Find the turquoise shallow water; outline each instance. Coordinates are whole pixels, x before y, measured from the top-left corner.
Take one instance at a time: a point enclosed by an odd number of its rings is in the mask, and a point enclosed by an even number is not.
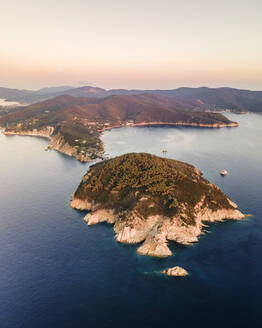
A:
[[[210,181],[216,184],[236,202],[244,213],[252,213],[252,217],[240,222],[229,221],[222,224],[211,225],[209,233],[202,236],[197,244],[187,247],[170,244],[175,256],[166,259],[155,259],[136,255],[136,246],[119,245],[114,241],[112,228],[104,224],[87,228],[82,220],[84,213],[69,208],[70,197],[89,166],[53,151],[45,152],[46,140],[28,137],[0,137],[0,328],[34,327],[158,327],[162,325],[188,327],[260,327],[262,280],[262,154],[261,150],[262,132],[262,116],[252,114],[244,115],[227,114],[229,118],[240,122],[240,127],[229,129],[160,128],[123,128],[106,132],[103,136],[107,153],[111,156],[133,151],[144,151],[161,155],[162,148],[168,148],[167,157],[186,161],[198,167]],[[184,279],[168,279],[157,274],[162,268],[179,264],[190,271],[190,276]],[[231,173],[223,179],[218,172],[224,167]]]

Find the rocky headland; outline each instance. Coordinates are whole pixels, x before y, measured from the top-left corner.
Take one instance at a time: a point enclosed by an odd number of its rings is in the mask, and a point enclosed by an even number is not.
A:
[[[68,156],[73,157],[82,162],[89,162],[96,158],[102,158],[103,150],[101,146],[97,149],[92,149],[92,152],[90,152],[90,149],[86,149],[86,147],[80,148],[78,145],[79,141],[75,142],[72,144],[67,140],[66,140],[65,136],[58,131],[52,126],[46,126],[40,129],[35,128],[31,130],[24,129],[20,129],[20,125],[19,128],[15,127],[16,128],[6,128],[3,133],[7,136],[15,135],[24,136],[29,136],[46,138],[50,140],[49,144],[47,145],[46,150],[55,150]]]
[[[83,218],[88,225],[92,225],[102,222],[107,222],[114,225],[115,238],[117,242],[133,244],[141,243],[137,250],[138,254],[161,257],[166,257],[172,254],[167,242],[172,241],[185,245],[197,242],[200,235],[204,232],[205,222],[216,222],[228,219],[239,220],[245,217],[237,208],[236,204],[231,201],[219,188],[203,178],[201,172],[196,168],[189,164],[144,153],[131,153],[98,163],[90,167],[76,191],[72,197],[71,208],[91,211]]]

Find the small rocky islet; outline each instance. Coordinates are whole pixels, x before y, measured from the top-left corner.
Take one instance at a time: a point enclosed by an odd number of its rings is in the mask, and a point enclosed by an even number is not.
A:
[[[101,222],[108,222],[114,226],[115,239],[119,242],[133,244],[141,243],[137,250],[138,254],[159,257],[167,257],[173,255],[167,243],[173,241],[184,245],[188,245],[198,241],[199,236],[204,233],[205,222],[216,222],[228,219],[239,220],[245,217],[238,209],[237,205],[233,202],[217,187],[204,178],[199,170],[190,164],[145,153],[131,153],[100,162],[90,167],[72,197],[71,208],[90,211],[83,220],[90,226]],[[169,268],[162,272],[168,275],[176,275],[180,270]]]
[[[184,268],[177,266],[174,267],[162,270],[161,273],[168,276],[173,277],[184,277],[188,275],[187,269],[186,271]]]

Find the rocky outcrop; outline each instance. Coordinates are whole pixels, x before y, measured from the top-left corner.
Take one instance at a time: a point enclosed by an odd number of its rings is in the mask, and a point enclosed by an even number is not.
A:
[[[227,219],[240,220],[245,217],[238,209],[237,205],[224,195],[220,189],[203,178],[198,170],[192,166],[185,163],[160,158],[147,154],[127,154],[115,159],[93,165],[84,177],[76,192],[72,197],[71,208],[90,211],[83,220],[90,226],[101,222],[106,222],[114,225],[115,238],[117,242],[131,244],[141,243],[137,250],[139,254],[148,256],[167,257],[173,255],[168,244],[171,241],[184,245],[189,245],[198,241],[200,235],[205,233],[206,223],[221,222]],[[168,178],[166,190],[163,186],[164,180],[156,180],[156,186],[152,187],[153,179],[149,179],[148,183],[153,192],[162,184],[161,189],[166,196],[159,195],[157,199],[154,193],[151,195],[146,187],[147,181],[142,179],[142,190],[130,187],[128,192],[125,186],[122,194],[119,186],[115,181],[113,190],[110,190],[110,180],[102,187],[102,172],[110,179],[119,175],[123,185],[129,179],[125,174],[129,174],[133,184],[139,185],[132,175],[150,174],[142,167],[141,172],[135,168],[131,175],[132,166],[129,167],[126,163],[129,159],[135,160],[137,156],[145,159],[149,158],[149,163],[145,162],[148,171],[151,166],[153,174],[158,174],[157,164],[159,164],[161,174],[167,169]],[[156,211],[160,201],[178,207],[174,212],[170,211],[170,205],[163,209],[162,212]],[[170,203],[170,196],[173,189],[180,199]],[[127,196],[128,201],[126,207],[120,203],[125,200]],[[196,203],[196,194],[198,194],[199,199]],[[169,180],[173,177],[171,172],[174,172],[173,180]],[[114,161],[117,165],[114,170]]]
[[[183,268],[178,266],[174,266],[176,267],[169,268],[162,271],[160,272],[163,274],[168,275],[166,276],[179,277],[183,277],[188,275],[188,272]]]
[[[96,212],[92,213],[88,213],[83,219],[89,226],[94,225],[98,223],[106,222],[112,224],[114,224],[116,220],[116,219],[112,210],[97,210]]]
[[[50,142],[48,146],[47,145],[47,149],[52,149],[60,152],[64,154],[69,156],[74,157],[78,160],[82,162],[87,162],[91,161],[91,158],[88,156],[80,152],[79,151],[76,147],[70,145],[59,132],[53,136],[52,137]]]
[[[60,133],[55,133],[54,131],[54,127],[50,126],[47,126],[41,129],[25,130],[18,129],[12,128],[14,129],[5,129],[3,133],[7,136],[15,135],[41,137],[46,138],[50,140],[50,142],[46,148],[48,151],[48,149],[52,149],[62,153],[69,156],[74,157],[78,160],[82,162],[88,162],[92,160],[86,153],[82,153],[82,152],[78,150],[78,148],[70,145],[64,138]]]
[[[77,199],[79,198],[74,197],[74,195],[72,195],[71,205],[70,203],[71,208],[74,208],[80,210],[89,210],[93,207],[92,203],[87,200]]]
[[[146,219],[137,215],[136,210],[125,214],[125,220],[120,214],[116,214],[114,210],[102,209],[96,209],[98,204],[93,204],[90,202],[81,200],[74,198],[71,203],[71,207],[80,210],[92,210],[85,216],[84,220],[88,225],[92,225],[103,222],[114,224],[115,238],[117,242],[131,244],[143,243],[137,250],[138,254],[159,257],[167,257],[173,255],[168,245],[168,241],[173,241],[183,245],[189,245],[198,241],[199,236],[204,233],[205,223],[221,222],[227,219],[240,220],[246,216],[236,209],[228,209],[213,211],[209,209],[203,209],[198,212],[196,218],[196,223],[193,225],[187,225],[178,217],[169,218],[162,216],[151,216]]]

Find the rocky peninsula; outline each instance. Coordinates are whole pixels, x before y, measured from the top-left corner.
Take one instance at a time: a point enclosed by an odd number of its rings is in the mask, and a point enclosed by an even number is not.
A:
[[[46,138],[50,140],[49,144],[47,145],[46,150],[55,150],[68,156],[73,157],[82,162],[89,162],[93,160],[98,158],[102,158],[103,152],[103,145],[101,140],[96,141],[96,146],[90,146],[87,142],[85,138],[87,138],[85,135],[84,137],[79,134],[79,139],[74,139],[74,140],[66,138],[68,136],[61,133],[61,126],[57,127],[50,126],[46,126],[39,128],[28,129],[23,126],[18,125],[18,126],[6,128],[3,133],[7,136],[15,135],[24,136],[30,136]],[[86,135],[89,134],[87,130]]]
[[[201,172],[193,166],[183,162],[159,157],[144,153],[131,153],[98,163],[90,167],[73,196],[72,195],[71,208],[90,211],[84,219],[89,226],[102,222],[107,222],[114,225],[115,238],[117,242],[133,244],[141,243],[137,250],[138,254],[160,257],[165,257],[173,255],[167,243],[173,241],[185,245],[197,242],[200,235],[204,232],[205,222],[215,222],[227,219],[240,220],[245,216],[237,209],[237,205],[230,200],[219,188],[203,178]]]

